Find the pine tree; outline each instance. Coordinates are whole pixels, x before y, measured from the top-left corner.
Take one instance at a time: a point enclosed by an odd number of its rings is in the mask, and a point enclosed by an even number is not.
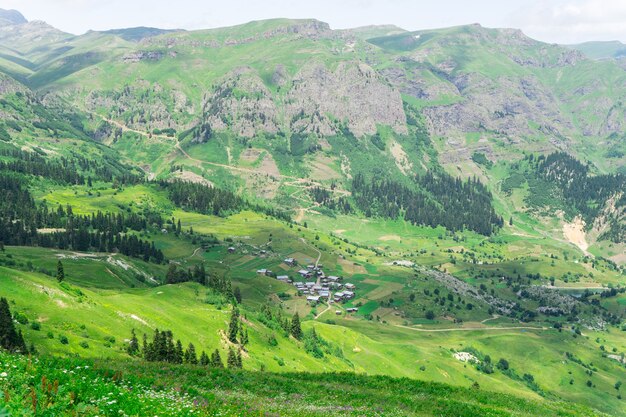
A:
[[[184,355],[184,362],[190,364],[197,364],[198,360],[196,352],[195,347],[192,343],[189,343],[189,345]]]
[[[10,311],[9,304],[6,298],[0,298],[0,348],[2,348],[12,352],[16,352],[27,353],[27,349],[21,331],[16,331],[13,321],[12,315]]]
[[[210,360],[208,356],[205,351],[202,351],[199,362],[201,366],[208,366],[210,362]]]
[[[240,289],[237,285],[234,289],[233,293],[234,297],[238,304],[241,304],[242,300],[242,297]]]
[[[233,348],[231,347],[228,354],[227,363],[228,368],[232,369],[237,368],[239,367],[238,363],[237,354]]]
[[[296,312],[293,317],[291,323],[291,327],[290,332],[293,337],[299,340],[300,340],[302,336],[302,332],[300,320],[298,313]]]
[[[63,282],[65,278],[64,268],[62,263],[61,260],[58,260],[56,278],[59,283]]]
[[[241,369],[243,368],[241,352],[238,349],[236,352],[237,368]]]
[[[171,263],[166,274],[166,281],[165,279],[166,284],[170,284],[179,282],[178,281],[178,275],[177,266],[173,263]]]
[[[241,326],[240,333],[240,341],[242,346],[246,346],[249,342],[248,335],[248,331]]]
[[[127,351],[129,355],[134,356],[139,352],[139,343],[134,329],[132,329],[131,334],[131,338],[128,346]]]
[[[143,336],[142,347],[142,356],[147,362],[149,359],[149,348],[147,340],[147,336],[144,332]]]
[[[224,366],[218,349],[215,349],[211,356],[210,362],[210,366],[213,368],[224,368]]]
[[[239,312],[237,308],[233,307],[230,320],[228,331],[228,340],[233,343],[237,343],[237,336],[239,332]]]
[[[183,363],[184,355],[182,344],[180,340],[177,340],[175,349],[174,362],[175,363],[179,364]]]

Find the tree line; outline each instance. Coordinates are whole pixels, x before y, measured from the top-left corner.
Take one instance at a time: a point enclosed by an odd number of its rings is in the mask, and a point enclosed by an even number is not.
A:
[[[53,160],[46,158],[46,154],[41,151],[28,152],[16,148],[0,149],[0,156],[7,158],[0,162],[0,171],[10,171],[27,175],[40,176],[63,184],[80,185],[89,184],[95,178],[108,182],[115,181],[120,184],[135,184],[143,181],[143,177],[133,172],[131,168],[120,163],[107,155],[102,156],[103,162],[88,159],[72,151],[72,158],[61,157]]]
[[[435,173],[430,172],[413,178],[413,188],[393,180],[382,178],[374,178],[369,181],[360,173],[356,174],[352,183],[352,194],[357,207],[368,217],[401,218],[414,224],[434,227],[443,226],[452,231],[468,229],[484,235],[490,235],[503,225],[503,220],[495,211],[492,205],[492,195],[484,185],[475,177],[464,181],[442,172]]]
[[[557,186],[562,193],[566,204],[575,208],[581,215],[587,225],[591,225],[602,213],[608,200],[619,195],[614,202],[614,212],[619,213],[626,207],[626,176],[622,174],[612,174],[592,175],[589,167],[567,153],[561,152],[555,152],[547,156],[541,155],[535,158],[533,154],[526,158],[534,169],[535,173],[541,178]],[[621,218],[609,216],[607,220],[610,226],[607,231],[602,235],[600,239],[609,239],[615,242],[621,242],[626,241],[626,226]]]
[[[36,246],[83,251],[119,252],[125,255],[159,263],[163,262],[165,258],[161,250],[156,248],[153,242],[144,241],[128,230],[145,230],[148,225],[148,219],[130,215],[97,213],[91,216],[74,216],[71,206],[60,206],[55,210],[50,210],[46,204],[36,205],[29,191],[25,187],[23,178],[13,173],[0,172],[0,187],[5,193],[5,198],[0,200],[0,241],[7,245],[26,246]],[[53,229],[46,233],[42,233],[38,230],[46,228]]]

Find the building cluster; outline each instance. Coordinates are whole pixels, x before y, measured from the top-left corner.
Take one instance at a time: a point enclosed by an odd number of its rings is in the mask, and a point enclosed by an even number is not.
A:
[[[323,268],[323,264],[311,264],[297,271],[298,278],[294,281],[289,275],[277,275],[276,280],[295,286],[299,294],[307,297],[307,301],[312,305],[320,303],[332,302],[339,303],[354,299],[356,287],[353,283],[343,283],[341,277],[325,274]],[[292,267],[298,266],[296,260],[292,258],[287,258],[282,262]],[[263,269],[259,269],[257,273],[263,275],[274,276],[271,270]],[[351,308],[352,312],[356,311],[356,308]]]

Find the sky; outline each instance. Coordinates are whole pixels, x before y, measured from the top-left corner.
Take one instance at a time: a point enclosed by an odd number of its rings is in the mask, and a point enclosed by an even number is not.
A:
[[[334,30],[374,24],[394,24],[408,30],[416,30],[477,23],[487,27],[509,27],[522,29],[526,34],[541,41],[566,44],[597,40],[619,40],[626,43],[626,0],[397,0],[109,0],[0,0],[0,8],[20,10],[28,20],[43,20],[60,29],[75,34],[81,34],[90,29],[95,30],[140,26],[151,26],[169,29],[202,29],[234,25],[250,21],[277,17],[300,18],[315,18],[329,23]]]

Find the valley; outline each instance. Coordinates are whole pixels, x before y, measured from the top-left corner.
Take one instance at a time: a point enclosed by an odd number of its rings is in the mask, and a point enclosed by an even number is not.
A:
[[[41,22],[27,22],[10,14],[0,20],[0,188],[0,295],[10,310],[0,331],[14,327],[29,349],[0,345],[0,415],[255,415],[506,416],[510,415],[625,416],[622,394],[626,348],[626,132],[624,127],[626,76],[620,57],[592,60],[605,49],[567,47],[535,41],[519,31],[472,25],[414,32],[392,27],[337,30],[318,20],[273,19],[210,30],[178,31],[138,28],[70,35]],[[65,374],[68,369],[92,383],[78,383]],[[159,347],[159,333],[171,339]]]

